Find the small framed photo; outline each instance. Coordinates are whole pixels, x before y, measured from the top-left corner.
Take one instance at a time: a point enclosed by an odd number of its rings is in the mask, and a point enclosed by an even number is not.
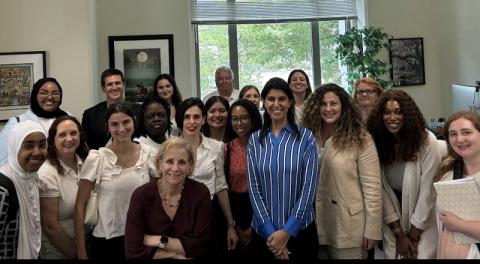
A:
[[[17,116],[23,113],[30,105],[30,95],[34,83],[40,79],[46,77],[46,51],[29,51],[25,52],[10,52],[0,53],[0,120],[4,121],[13,116]]]
[[[391,71],[391,79],[395,85],[392,86],[398,86],[421,85],[425,84],[424,50],[423,43],[423,38],[401,38],[397,39],[390,39],[391,48],[389,52],[390,62],[392,66]]]
[[[155,79],[159,74],[166,73],[174,76],[174,67],[173,34],[167,34],[165,35],[142,35],[120,36],[108,36],[109,48],[109,63],[111,68],[117,68],[123,72],[126,81],[125,90],[125,101],[132,102],[143,102],[149,95],[153,88],[153,83]]]

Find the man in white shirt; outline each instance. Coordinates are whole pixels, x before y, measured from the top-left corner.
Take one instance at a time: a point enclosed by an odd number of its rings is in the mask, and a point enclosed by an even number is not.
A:
[[[239,95],[239,91],[234,88],[234,76],[233,72],[229,67],[225,66],[220,66],[222,67],[217,68],[215,72],[215,79],[217,91],[212,92],[205,96],[202,101],[205,103],[210,97],[215,96],[221,96],[225,98],[229,103],[231,105],[237,100]]]

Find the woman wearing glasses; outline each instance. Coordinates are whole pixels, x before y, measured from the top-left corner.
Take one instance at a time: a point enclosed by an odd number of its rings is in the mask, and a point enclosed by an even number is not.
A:
[[[247,180],[248,176],[247,165],[247,146],[250,135],[261,128],[262,122],[258,109],[255,104],[246,99],[240,99],[233,104],[228,114],[227,131],[226,135],[230,136],[229,142],[225,144],[225,175],[229,188],[229,193],[231,208],[234,219],[236,219],[236,229],[239,236],[240,244],[236,253],[240,256],[252,257],[252,242],[251,244],[252,234],[251,224],[252,218],[252,210],[248,193],[248,184]]]
[[[19,116],[11,117],[2,130],[0,134],[0,142],[6,142],[14,125],[19,122],[27,120],[31,120],[40,124],[45,134],[47,134],[50,127],[53,122],[57,117],[68,114],[60,108],[62,100],[62,88],[55,78],[47,77],[49,78],[43,78],[37,81],[33,86],[30,98],[30,108],[24,113]],[[6,144],[0,144],[0,165],[4,164],[7,160],[7,151]]]
[[[383,88],[381,84],[375,80],[367,77],[364,77],[357,80],[355,84],[354,100],[361,110],[363,124],[364,123],[365,125],[369,115],[373,109],[378,99],[383,92]]]

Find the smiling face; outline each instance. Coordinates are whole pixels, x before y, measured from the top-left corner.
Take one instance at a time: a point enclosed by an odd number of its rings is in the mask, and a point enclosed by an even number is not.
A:
[[[72,120],[66,120],[58,124],[56,134],[54,138],[54,142],[57,153],[60,157],[67,157],[74,154],[79,145],[80,141],[80,134],[79,130],[77,126]]]
[[[220,102],[216,102],[208,109],[207,114],[207,123],[210,128],[219,129],[221,129],[225,127],[227,122],[228,113],[224,105]]]
[[[392,99],[392,100],[387,101],[385,105],[385,109],[383,115],[384,124],[389,132],[395,135],[399,132],[403,125],[404,118],[400,105],[397,101]]]
[[[371,88],[368,84],[364,83],[360,83],[356,89],[356,100],[359,106],[362,107],[373,107],[377,101],[378,97],[377,91],[373,88]]]
[[[250,116],[248,112],[243,106],[237,105],[232,109],[231,114],[231,120],[233,129],[236,134],[240,137],[247,137],[251,134],[252,125]]]
[[[293,93],[305,93],[306,90],[308,86],[307,80],[305,75],[304,75],[300,72],[296,72],[292,74],[290,84],[289,82],[289,86]]]
[[[48,112],[52,112],[56,110],[59,106],[61,96],[59,87],[53,82],[45,82],[40,88],[37,95],[37,101],[42,109]]]
[[[167,183],[173,186],[177,186],[182,184],[189,173],[191,173],[192,167],[192,162],[189,158],[188,151],[183,147],[172,146],[166,150],[162,157],[159,161],[159,167],[162,174],[162,180]]]
[[[134,132],[134,122],[132,118],[128,115],[122,112],[118,112],[111,115],[108,120],[108,130],[112,137],[112,140],[120,142],[123,141],[130,141]]]
[[[22,143],[20,149],[18,153],[18,160],[19,164],[25,171],[30,172],[34,172],[38,170],[45,160],[47,153],[47,145],[46,138],[44,134],[40,132],[34,132],[25,137]]]
[[[116,102],[123,100],[124,84],[122,81],[122,77],[119,75],[113,75],[105,77],[104,82],[105,80],[105,85],[102,90],[106,93],[107,102],[111,103]]]
[[[465,160],[471,159],[480,156],[480,132],[476,128],[473,123],[469,120],[464,118],[460,118],[451,122],[448,128],[448,139],[449,143],[454,151]]]
[[[273,88],[268,93],[265,98],[264,107],[271,118],[272,122],[288,123],[288,111],[291,106],[291,102],[288,97],[286,93],[282,90]]]
[[[260,95],[254,88],[250,88],[252,89],[247,90],[243,96],[243,99],[246,99],[250,101],[256,105],[258,109],[260,106]]]
[[[157,82],[157,87],[156,87],[158,95],[163,99],[170,103],[172,99],[173,91],[174,91],[173,88],[172,84],[166,79],[162,79]]]
[[[233,77],[229,71],[223,70],[219,71],[215,78],[217,89],[220,95],[231,95],[234,86],[233,81]]]
[[[144,126],[146,131],[148,135],[152,137],[156,137],[164,135],[166,131],[167,127],[167,122],[169,122],[169,118],[168,118],[166,110],[162,104],[154,102],[150,104],[145,108],[144,115]]]
[[[320,108],[320,113],[322,120],[325,125],[335,125],[338,120],[339,119],[342,112],[342,104],[339,97],[334,93],[332,92],[328,92],[324,94]]]
[[[205,122],[205,118],[202,114],[201,110],[198,106],[194,105],[186,110],[184,114],[183,125],[182,133],[185,135],[194,136],[199,135],[201,128]]]

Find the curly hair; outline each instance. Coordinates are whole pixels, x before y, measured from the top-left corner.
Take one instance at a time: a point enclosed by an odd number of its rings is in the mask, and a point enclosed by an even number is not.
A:
[[[349,148],[353,144],[361,148],[364,146],[366,134],[366,130],[362,122],[361,116],[361,112],[345,89],[333,83],[327,83],[318,87],[310,96],[305,103],[302,116],[302,124],[307,128],[311,129],[319,142],[322,142],[321,133],[323,120],[320,114],[320,110],[323,103],[323,99],[326,93],[331,92],[340,98],[341,105],[341,114],[334,127],[334,134],[332,140],[335,148],[342,150]]]
[[[445,124],[443,134],[444,132],[444,138],[446,139],[448,152],[442,159],[442,163],[440,168],[437,174],[434,179],[434,182],[439,181],[445,173],[451,170],[454,170],[455,166],[459,165],[463,168],[463,158],[454,151],[448,139],[449,137],[449,128],[452,122],[457,120],[463,118],[471,122],[473,126],[476,130],[480,132],[480,116],[473,112],[461,111],[453,114],[448,118]]]
[[[64,170],[60,163],[55,143],[55,137],[56,137],[59,124],[65,121],[69,120],[75,123],[77,127],[79,134],[79,145],[75,151],[75,152],[83,161],[87,156],[89,151],[88,147],[86,143],[86,136],[80,123],[75,117],[66,115],[67,116],[62,116],[55,119],[50,128],[48,132],[47,145],[48,145],[47,150],[47,158],[50,162],[56,169],[59,175],[64,175]]]
[[[374,139],[381,164],[390,164],[399,159],[406,162],[408,161],[413,162],[417,160],[420,149],[427,143],[428,135],[426,122],[422,114],[414,100],[404,91],[397,89],[390,89],[382,94],[367,121],[367,127]],[[384,119],[384,115],[387,102],[392,100],[397,101],[400,106],[400,112],[403,116],[403,124],[396,135],[392,134],[385,125]],[[401,143],[396,151],[395,143]]]

